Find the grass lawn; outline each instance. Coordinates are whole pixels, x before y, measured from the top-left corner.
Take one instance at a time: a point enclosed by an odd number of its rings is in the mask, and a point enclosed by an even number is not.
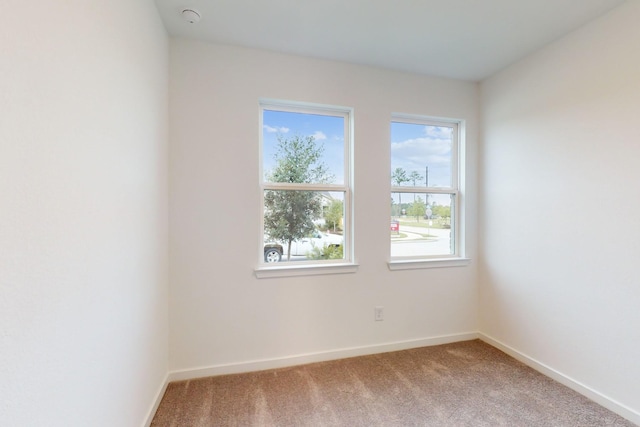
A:
[[[441,229],[450,228],[448,227],[443,227],[442,221],[438,219],[436,220],[432,220],[432,225],[429,225],[428,220],[422,220],[419,222],[412,220],[402,219],[399,223],[402,227],[402,225],[414,227]]]

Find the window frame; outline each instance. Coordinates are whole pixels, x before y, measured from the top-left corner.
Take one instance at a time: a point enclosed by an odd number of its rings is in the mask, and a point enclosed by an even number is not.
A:
[[[449,187],[413,186],[398,186],[391,183],[390,194],[396,193],[421,194],[439,194],[452,195],[451,210],[452,222],[451,229],[453,249],[452,253],[437,255],[391,256],[391,239],[389,245],[389,254],[388,269],[394,270],[466,266],[471,262],[466,256],[465,247],[465,211],[464,207],[465,167],[465,124],[464,120],[399,113],[392,113],[389,123],[389,145],[391,149],[391,129],[392,123],[400,123],[430,126],[452,127],[451,182]],[[389,172],[393,173],[393,166],[390,152]]]
[[[258,265],[255,269],[255,275],[259,278],[349,273],[357,271],[357,265],[354,261],[353,216],[353,108],[348,107],[264,98],[259,100],[259,185],[260,189],[259,204],[260,223]],[[343,259],[333,260],[313,260],[291,263],[281,262],[272,264],[264,262],[264,195],[267,190],[312,191],[335,192],[344,193],[343,244]],[[344,118],[344,139],[343,182],[339,184],[280,183],[266,182],[264,174],[264,114],[265,110],[340,117]]]

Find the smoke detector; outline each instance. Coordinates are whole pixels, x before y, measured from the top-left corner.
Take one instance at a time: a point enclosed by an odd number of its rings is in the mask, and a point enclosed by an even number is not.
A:
[[[201,18],[200,13],[195,10],[186,8],[182,10],[181,14],[183,18],[184,19],[188,22],[192,24],[199,22]]]

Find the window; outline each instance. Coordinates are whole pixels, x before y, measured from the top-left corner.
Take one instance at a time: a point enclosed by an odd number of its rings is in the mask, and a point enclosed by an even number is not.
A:
[[[459,123],[454,121],[433,120],[416,116],[393,115],[391,125],[391,179],[390,268],[394,268],[392,264],[402,262],[413,263],[414,268],[419,261],[431,261],[422,265],[426,267],[448,265],[442,263],[438,264],[430,262],[461,257],[459,209],[460,205],[459,160]]]
[[[346,108],[273,101],[265,101],[260,103],[261,131],[261,165],[260,180],[262,199],[262,236],[260,252],[260,270],[304,269],[308,272],[317,273],[309,267],[325,267],[351,263],[352,258],[351,221],[351,110]]]

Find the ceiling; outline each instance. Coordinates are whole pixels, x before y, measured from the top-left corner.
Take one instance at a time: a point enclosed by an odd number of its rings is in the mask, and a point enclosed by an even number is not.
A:
[[[281,52],[478,82],[621,4],[625,0],[155,0],[167,30],[172,36],[191,38],[218,43],[265,49]],[[200,22],[191,24],[182,18],[181,11],[186,8],[197,10],[201,16]]]

